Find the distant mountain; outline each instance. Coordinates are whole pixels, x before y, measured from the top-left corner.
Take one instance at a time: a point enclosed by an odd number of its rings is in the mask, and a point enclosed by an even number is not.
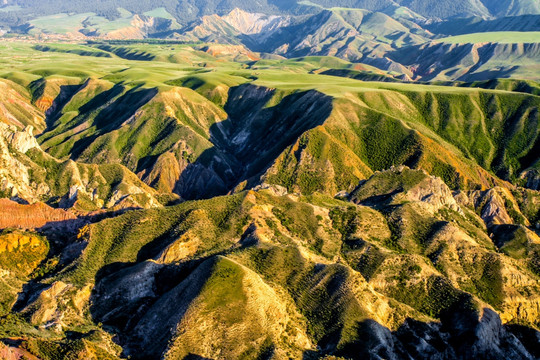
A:
[[[283,56],[287,58],[310,56],[334,56],[350,61],[368,64],[384,70],[394,72],[409,80],[460,80],[465,81],[488,80],[494,77],[515,77],[534,80],[538,65],[540,36],[534,30],[540,29],[537,23],[540,15],[527,15],[503,18],[489,21],[473,18],[419,25],[410,18],[419,20],[418,15],[395,10],[391,16],[381,12],[346,8],[332,8],[313,15],[298,16],[253,14],[237,9],[225,16],[212,15],[206,16],[175,32],[171,36],[179,40],[188,41],[214,42],[233,45],[243,45],[252,51]],[[469,35],[446,38],[445,34],[464,33]]]
[[[276,14],[280,13],[297,14],[303,14],[316,12],[318,7],[329,8],[336,7],[365,9],[390,13],[395,11],[415,13],[427,18],[446,19],[456,17],[465,17],[478,16],[487,18],[531,14],[540,14],[540,4],[535,0],[505,0],[501,1],[489,0],[445,0],[436,2],[428,0],[320,0],[307,1],[263,0],[259,1],[237,0],[220,1],[214,0],[160,0],[154,1],[118,0],[110,1],[88,0],[77,0],[68,2],[57,0],[45,0],[37,2],[32,0],[3,0],[4,11],[0,11],[0,22],[9,22],[12,26],[36,17],[64,13],[94,13],[110,20],[121,17],[121,8],[140,15],[158,8],[163,8],[177,20],[184,24],[206,15],[218,14],[223,15],[237,8],[253,13]]]
[[[181,22],[185,24],[205,15],[218,14],[223,15],[236,8],[242,9],[251,12],[276,13],[284,11],[290,7],[283,1],[264,0],[255,2],[244,0],[232,0],[225,2],[214,0],[159,0],[155,1],[121,0],[108,1],[90,0],[77,0],[68,2],[57,0],[47,0],[38,2],[31,0],[7,0],[6,6],[10,7],[8,11],[12,20],[29,20],[36,17],[64,13],[93,13],[111,20],[121,17],[121,8],[138,15],[159,8],[163,8]],[[6,14],[1,14],[6,18]]]
[[[427,25],[426,28],[436,34],[451,35],[458,35],[472,33],[503,31],[516,31],[523,32],[540,30],[540,15],[522,15],[520,16],[511,16],[499,18],[498,19],[486,20],[480,17],[472,17],[459,19],[455,19],[438,22]]]
[[[336,1],[332,0],[313,0],[312,3],[325,7],[343,7],[362,8],[379,11],[385,11],[401,6],[405,7],[417,13],[429,18],[438,18],[443,19],[455,17],[468,17],[472,16],[495,17],[514,15],[533,14],[540,14],[540,3],[535,0],[505,0],[501,1],[497,0],[444,0],[440,1],[420,0],[340,0]]]
[[[232,44],[244,44],[253,51],[278,54],[288,57],[315,55],[330,55],[357,62],[366,57],[377,58],[392,50],[405,45],[416,45],[424,43],[434,35],[419,26],[409,21],[398,21],[383,13],[357,9],[333,9],[323,11],[312,16],[297,17],[283,16],[266,16],[262,14],[250,14],[237,9],[223,17],[215,15],[206,16],[178,34],[176,38],[189,41],[218,42]]]

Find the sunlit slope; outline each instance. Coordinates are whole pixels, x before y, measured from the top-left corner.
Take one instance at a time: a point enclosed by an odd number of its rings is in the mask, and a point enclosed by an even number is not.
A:
[[[500,324],[499,315],[507,322],[537,326],[538,270],[528,258],[511,252],[512,241],[526,241],[532,254],[538,251],[539,238],[523,227],[508,225],[525,233],[520,237],[508,233],[505,241],[494,245],[478,210],[466,203],[463,196],[473,198],[477,192],[468,192],[457,199],[442,181],[423,172],[406,168],[395,168],[389,171],[378,172],[351,194],[349,202],[318,195],[309,197],[275,196],[276,188],[186,203],[168,208],[133,212],[92,225],[84,238],[89,244],[74,264],[49,279],[58,287],[69,284],[58,296],[69,304],[77,298],[78,310],[71,305],[42,318],[42,310],[57,306],[44,295],[24,308],[23,313],[37,325],[44,321],[52,322],[66,330],[75,324],[103,323],[110,332],[122,336],[124,352],[134,358],[160,357],[179,360],[191,353],[210,358],[249,357],[270,352],[286,358],[309,354],[315,358],[329,354],[356,358],[360,347],[365,356],[383,349],[388,354],[420,354],[410,341],[427,337],[430,354],[442,352],[439,341],[458,355],[475,345],[477,353],[513,351],[524,354],[531,350],[516,342],[500,345],[493,342],[478,343],[474,337],[465,342],[451,342],[465,332],[488,328],[505,340],[512,328]],[[381,333],[390,340],[372,343]],[[503,254],[496,251],[504,243]],[[486,316],[494,321],[485,324]]]
[[[351,190],[374,171],[402,164],[423,169],[442,178],[453,188],[490,188],[504,180],[516,182],[525,170],[537,168],[538,114],[539,98],[533,94],[463,87],[373,82],[309,73],[321,69],[350,67],[347,63],[327,58],[305,58],[298,61],[270,61],[253,63],[253,69],[216,58],[204,68],[190,64],[180,68],[177,64],[160,61],[136,61],[117,58],[97,58],[67,54],[47,53],[47,57],[21,67],[38,78],[24,84],[32,96],[31,105],[44,113],[47,128],[39,137],[42,148],[55,157],[89,163],[117,163],[125,165],[149,185],[162,192],[175,192],[185,198],[208,197],[269,182],[303,193],[324,192],[332,195],[342,190]],[[84,62],[78,73],[67,73],[63,69],[52,70],[48,62],[58,56],[74,57]],[[149,53],[165,52],[161,45],[145,45]],[[13,78],[15,73],[11,72],[6,77]]]
[[[9,88],[9,113],[20,112],[20,124],[2,119],[0,139],[1,185],[10,184],[3,196],[23,202],[45,201],[54,206],[72,207],[70,232],[24,233],[8,229],[0,234],[0,337],[20,339],[6,351],[26,351],[41,359],[78,358],[117,359],[129,356],[133,359],[236,358],[416,358],[513,357],[538,358],[535,342],[539,315],[540,240],[535,230],[540,220],[538,182],[539,99],[534,81],[497,80],[492,82],[429,84],[375,82],[318,74],[332,69],[357,71],[364,76],[391,76],[377,69],[331,57],[230,61],[237,56],[203,52],[201,45],[116,44],[106,51],[83,45],[61,45],[54,52],[16,43],[5,45],[12,53],[1,52],[0,75]],[[39,124],[37,141],[27,126]],[[34,209],[34,205],[16,204],[15,208]]]

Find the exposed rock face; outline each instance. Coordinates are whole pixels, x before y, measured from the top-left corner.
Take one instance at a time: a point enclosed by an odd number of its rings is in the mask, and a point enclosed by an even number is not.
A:
[[[466,311],[458,310],[442,321],[443,329],[448,329],[452,331],[450,340],[454,347],[459,358],[475,358],[496,359],[505,358],[528,359],[534,359],[533,357],[515,336],[506,330],[502,324],[500,318],[492,309],[484,308],[479,316],[475,317]]]
[[[291,21],[289,17],[267,15],[256,13],[249,13],[236,8],[227,15],[223,17],[224,20],[233,26],[243,34],[258,34],[267,31],[272,31],[280,27],[285,26]]]
[[[33,201],[40,196],[45,194],[49,191],[49,187],[44,183],[37,184],[31,182],[27,164],[24,161],[24,154],[29,150],[33,148],[40,148],[32,133],[32,127],[28,126],[23,132],[18,131],[15,127],[0,122],[0,191],[9,196],[18,196],[27,200]]]
[[[520,177],[526,180],[526,187],[535,190],[540,190],[540,170],[531,169],[522,173]]]
[[[173,21],[169,19],[160,18],[149,16],[134,14],[130,20],[130,25],[122,28],[110,31],[103,30],[102,36],[107,39],[142,39],[147,37],[151,34],[162,31],[170,31],[173,24]],[[84,29],[92,35],[89,29]]]
[[[199,21],[188,27],[183,29],[182,33],[177,36],[182,39],[202,40],[227,44],[240,44],[240,35],[253,35],[261,42],[280,28],[287,26],[292,22],[292,18],[288,16],[280,16],[246,12],[237,8],[233,10],[228,14],[224,16],[215,15],[203,16]]]
[[[487,194],[485,199],[486,203],[482,210],[481,216],[488,226],[495,225],[504,224],[508,224],[512,223],[512,220],[508,214],[504,205],[504,202],[498,194],[491,189]]]
[[[23,201],[32,203],[48,199],[54,196],[61,196],[59,206],[65,208],[76,207],[80,205],[84,209],[90,205],[93,209],[108,208],[122,209],[127,208],[148,208],[162,206],[155,197],[157,193],[122,166],[113,169],[113,173],[120,174],[122,180],[110,185],[105,175],[110,174],[110,167],[106,165],[105,169],[95,165],[82,165],[70,160],[61,162],[44,153],[33,135],[33,128],[30,124],[22,131],[18,131],[16,127],[7,125],[0,121],[0,194],[6,197],[23,199]],[[26,153],[33,149],[37,154],[37,158],[44,163],[39,163]],[[103,186],[115,185],[107,190],[107,194],[103,197]],[[58,183],[64,184],[60,189]],[[58,179],[50,179],[56,175]]]
[[[434,213],[444,207],[447,207],[458,212],[462,212],[455,200],[451,191],[447,185],[438,177],[430,176],[429,177],[411,189],[407,191],[406,197],[411,201],[420,201],[429,205]]]
[[[477,210],[488,227],[505,224],[513,224],[518,220],[522,219],[523,222],[528,225],[528,220],[524,218],[522,214],[519,213],[519,207],[515,204],[515,200],[510,192],[506,189],[498,187],[483,192],[481,191],[473,191],[469,193],[469,197],[468,204]],[[509,215],[509,211],[512,211],[518,214],[519,219],[514,219]]]
[[[382,172],[376,172],[371,178],[366,181],[361,183],[357,189],[348,196],[353,202],[360,203],[374,203],[378,202],[390,204],[398,204],[405,201],[421,203],[425,209],[433,214],[445,207],[458,212],[463,213],[453,196],[452,192],[449,188],[440,178],[431,176],[423,170],[412,170],[405,166],[398,166]]]
[[[4,137],[13,148],[20,152],[24,154],[29,150],[33,148],[39,148],[39,144],[33,135],[33,127],[29,125],[22,131],[17,131],[17,129],[13,127],[9,127],[2,123],[0,123],[0,136]]]
[[[31,229],[40,228],[51,223],[65,224],[64,225],[69,227],[74,225],[77,219],[75,215],[68,211],[60,209],[54,209],[42,203],[37,203],[29,205],[23,205],[7,199],[0,199],[0,229],[5,228],[12,228]]]
[[[200,356],[214,358],[224,358],[235,357],[241,353],[254,354],[262,352],[266,338],[276,339],[286,334],[286,327],[290,316],[284,303],[278,300],[278,296],[273,289],[263,282],[257,274],[227,258],[217,257],[202,264],[187,278],[180,284],[165,295],[150,308],[134,328],[135,339],[139,339],[131,345],[137,351],[129,351],[133,358],[158,357],[165,347],[164,359],[181,359],[195,351]],[[220,297],[238,290],[239,297],[230,300],[226,308],[215,307],[215,300],[219,301]],[[217,341],[225,341],[237,345],[230,349],[217,349],[212,346]],[[298,337],[292,341],[302,346],[309,345],[309,339]],[[222,277],[229,279],[227,286],[223,287],[218,283]],[[174,341],[165,346],[164,340],[172,335]],[[163,335],[150,341],[149,333]],[[204,339],[197,338],[202,330],[208,335]],[[161,320],[165,312],[169,314],[166,321]],[[276,301],[267,301],[267,299],[276,299]],[[208,317],[204,314],[213,314]]]

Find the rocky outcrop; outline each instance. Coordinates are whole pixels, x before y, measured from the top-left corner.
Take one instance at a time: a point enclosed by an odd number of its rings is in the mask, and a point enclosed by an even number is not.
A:
[[[9,144],[16,150],[24,154],[29,150],[35,148],[39,148],[39,145],[36,139],[33,135],[33,127],[29,125],[25,127],[24,131],[19,131],[14,127],[7,126],[0,122],[0,136],[4,137]]]
[[[498,225],[522,223],[529,226],[529,221],[521,212],[518,204],[509,190],[500,187],[496,187],[485,191],[470,191],[468,195],[462,194],[458,197],[464,204],[476,210],[480,215],[482,219],[488,227],[492,227]]]
[[[268,15],[257,13],[250,13],[237,8],[236,8],[227,15],[223,16],[224,20],[236,29],[243,34],[256,34],[267,33],[274,31],[279,28],[290,24],[292,18],[285,16]]]
[[[526,182],[526,187],[535,190],[540,190],[540,170],[536,169],[532,169],[526,171],[521,174],[520,178],[525,180]]]
[[[35,148],[39,149],[39,146],[32,134],[32,127],[28,126],[23,132],[18,131],[16,127],[7,125],[0,122],[0,195],[11,197],[19,197],[29,201],[36,201],[40,197],[47,194],[50,190],[49,186],[43,182],[37,183],[31,180],[31,176],[29,172],[29,162],[25,154],[29,150]]]
[[[423,207],[432,214],[434,214],[444,207],[462,213],[461,209],[448,186],[439,177],[431,176],[424,170],[413,170],[405,166],[397,166],[381,172],[377,172],[370,178],[366,181],[364,181],[349,195],[349,199],[354,202],[360,204],[366,203],[367,204],[382,203],[389,204],[399,204],[405,202],[414,202],[422,204]]]

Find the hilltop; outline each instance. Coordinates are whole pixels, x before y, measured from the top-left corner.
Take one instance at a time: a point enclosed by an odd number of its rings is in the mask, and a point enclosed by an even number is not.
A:
[[[184,2],[168,1],[148,3],[125,0],[104,4],[91,1],[60,3],[51,0],[37,4],[24,1],[9,1],[0,8],[0,28],[6,39],[27,38],[68,42],[158,39],[171,42],[209,44],[213,52],[223,52],[223,45],[235,46],[249,54],[252,60],[259,58],[272,59],[311,56],[334,56],[349,61],[372,66],[408,81],[456,80],[468,82],[496,78],[508,78],[538,80],[538,45],[540,41],[540,9],[533,0],[527,0],[498,3],[465,0],[437,3],[436,7],[430,1],[402,2],[389,1],[307,2],[260,1],[256,3],[238,0],[225,3],[188,1]],[[110,56],[106,46],[100,48],[103,52],[93,52],[102,56]]]
[[[534,75],[536,47],[497,43],[479,46],[433,37],[409,22],[406,26],[385,14],[363,10],[333,9],[301,19],[315,24],[309,33],[292,30],[309,28],[288,15],[257,16],[239,11],[203,19],[191,28],[193,39],[138,41],[117,40],[70,43],[15,41],[0,44],[0,340],[0,356],[23,356],[30,359],[188,359],[192,358],[417,359],[507,358],[530,359],[538,358],[540,279],[540,120],[540,85]],[[360,62],[353,48],[343,44],[341,58],[310,51],[305,41],[327,41],[332,46],[362,38],[371,53],[384,52],[391,69]],[[247,37],[275,29],[304,39],[286,50],[291,58],[247,48]],[[522,60],[509,79],[478,76],[510,53]],[[441,61],[431,72],[394,42],[399,42]],[[209,34],[223,34],[219,43],[196,40]]]

